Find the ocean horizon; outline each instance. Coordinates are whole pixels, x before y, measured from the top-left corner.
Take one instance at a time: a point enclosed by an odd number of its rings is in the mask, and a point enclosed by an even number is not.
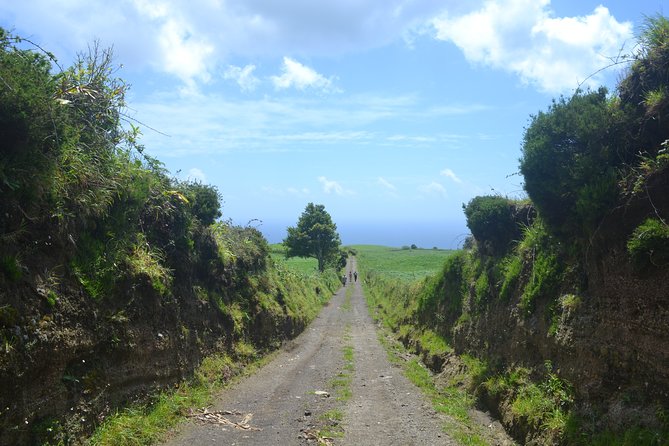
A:
[[[464,222],[450,222],[430,223],[422,222],[378,223],[364,222],[366,223],[337,223],[337,229],[343,245],[378,245],[392,247],[399,247],[415,245],[420,248],[430,249],[434,248],[445,249],[456,249],[461,248],[465,238],[469,235],[469,231]],[[295,221],[291,223],[277,222],[258,222],[255,226],[261,231],[269,243],[281,243],[287,234],[287,227],[295,225]]]

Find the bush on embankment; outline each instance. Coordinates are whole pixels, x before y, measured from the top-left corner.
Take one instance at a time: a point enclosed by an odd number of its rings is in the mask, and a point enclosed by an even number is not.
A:
[[[214,186],[172,179],[157,160],[147,156],[139,142],[139,130],[124,116],[126,85],[116,74],[111,52],[94,45],[69,68],[60,70],[52,56],[0,29],[0,136],[3,142],[0,160],[0,374],[0,445],[57,443],[74,444],[121,407],[136,401],[151,402],[151,393],[192,377],[195,369],[211,354],[242,360],[272,348],[301,331],[339,285],[335,271],[308,277],[276,264],[270,259],[268,246],[259,230],[216,221],[221,216],[220,195]]]

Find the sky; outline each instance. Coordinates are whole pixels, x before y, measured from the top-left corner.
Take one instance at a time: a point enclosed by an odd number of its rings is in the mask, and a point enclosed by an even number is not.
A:
[[[146,152],[160,160],[175,177],[215,185],[222,196],[222,219],[259,228],[271,242],[280,242],[309,202],[323,204],[336,224],[343,243],[452,248],[460,246],[468,233],[462,207],[477,195],[525,196],[518,168],[524,131],[533,114],[546,110],[555,97],[572,95],[577,88],[607,86],[611,92],[624,72],[625,63],[609,66],[635,51],[637,35],[646,17],[666,12],[667,0],[483,0],[116,0],[26,0],[0,2],[0,26],[29,39],[55,54],[61,65],[68,66],[97,39],[102,47],[113,47],[119,76],[129,84],[127,117],[139,123]]]

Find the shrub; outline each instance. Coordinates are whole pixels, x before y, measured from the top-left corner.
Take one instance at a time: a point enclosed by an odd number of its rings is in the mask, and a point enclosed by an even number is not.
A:
[[[479,247],[484,253],[492,255],[499,255],[505,252],[520,232],[514,216],[514,204],[511,200],[498,196],[476,196],[468,204],[463,206],[467,220],[467,224]]]
[[[616,184],[615,167],[618,163],[617,154],[618,139],[611,130],[619,114],[616,108],[607,100],[607,89],[601,88],[587,93],[578,92],[569,99],[554,100],[548,111],[534,116],[524,135],[520,170],[525,180],[525,189],[551,230],[563,239],[571,239],[575,236],[582,238],[589,236],[601,219],[604,213],[616,197]]]
[[[260,231],[252,227],[233,226],[229,224],[219,222],[213,225],[211,229],[219,248],[219,253],[224,264],[228,264],[234,261],[234,265],[239,271],[252,273],[265,270],[269,253],[269,246],[266,240]]]
[[[650,265],[657,266],[664,266],[669,264],[669,225],[656,218],[648,218],[634,230],[627,243],[627,250],[633,262],[637,268],[643,268]]]
[[[197,182],[187,182],[179,184],[179,189],[187,199],[190,205],[191,211],[194,216],[199,219],[203,225],[208,226],[214,223],[221,215],[220,194],[215,186],[204,184]]]
[[[55,154],[58,149],[58,136],[63,133],[63,122],[64,110],[53,98],[56,79],[50,74],[51,64],[46,56],[27,50],[17,48],[16,42],[21,40],[0,29],[0,132],[0,193],[3,197],[0,201],[0,215],[4,216],[0,225],[0,232],[8,232],[13,229],[8,226],[13,219],[18,224],[22,215],[15,206],[20,202],[24,211],[31,213],[42,201],[49,191],[55,165]]]

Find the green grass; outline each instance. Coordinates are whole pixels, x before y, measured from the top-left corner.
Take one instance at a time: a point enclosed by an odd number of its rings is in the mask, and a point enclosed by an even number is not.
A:
[[[440,336],[432,330],[425,328],[419,336],[418,339],[421,345],[422,350],[426,351],[432,355],[442,355],[449,352],[453,352],[453,349],[446,341],[442,336]]]
[[[354,245],[349,247],[354,249],[360,262],[365,264],[368,271],[373,271],[388,277],[397,278],[406,281],[421,279],[435,274],[442,270],[445,260],[456,251],[451,250],[431,249],[404,249],[373,245]]]
[[[318,416],[320,422],[325,423],[326,427],[318,431],[318,437],[322,439],[331,438],[329,439],[342,438],[344,435],[344,430],[342,424],[344,417],[344,412],[339,409],[332,409]]]
[[[282,244],[270,244],[270,255],[274,261],[285,266],[289,269],[295,272],[306,275],[318,274],[318,261],[314,258],[307,258],[295,257],[287,258],[285,257],[286,249]]]
[[[417,358],[407,361],[401,360],[406,350],[401,343],[392,341],[387,335],[389,330],[412,338],[420,343],[421,349],[433,354],[443,354],[453,351],[446,340],[431,328],[417,324],[415,319],[418,308],[416,297],[422,285],[421,279],[441,273],[448,258],[457,251],[435,250],[406,250],[375,246],[354,246],[361,270],[365,273],[365,295],[370,312],[375,318],[383,321],[383,329],[378,332],[379,339],[386,350],[390,362],[403,368],[404,374],[430,398],[436,411],[445,414],[450,418],[443,427],[459,444],[477,446],[487,445],[478,425],[469,418],[469,411],[474,407],[475,399],[457,382],[437,386],[430,372]],[[467,376],[457,381],[480,382],[485,373],[485,364],[471,357],[463,358]]]
[[[196,372],[193,380],[174,389],[160,393],[152,403],[144,405],[133,405],[108,417],[89,441],[90,446],[104,446],[151,445],[164,439],[167,432],[184,420],[189,409],[203,407],[211,403],[213,397],[219,390],[242,376],[247,376],[272,359],[275,355],[268,355],[259,360],[253,360],[256,352],[248,352],[254,355],[248,358],[238,358],[237,362],[225,355],[216,355],[206,358]],[[243,352],[237,352],[238,356]]]
[[[446,415],[451,419],[446,422],[444,428],[460,445],[483,446],[489,445],[478,432],[480,428],[469,418],[469,410],[474,408],[474,397],[455,385],[449,385],[439,388],[435,385],[434,379],[427,368],[414,358],[407,362],[398,359],[397,354],[403,350],[396,342],[392,346],[383,335],[379,334],[392,362],[403,367],[405,376],[431,399],[433,406],[436,411]]]
[[[352,396],[351,384],[353,379],[354,365],[354,354],[353,347],[350,343],[350,326],[347,325],[344,339],[347,343],[342,349],[344,364],[343,370],[338,373],[334,378],[330,380],[330,385],[334,390],[336,392],[338,401],[348,401]]]

